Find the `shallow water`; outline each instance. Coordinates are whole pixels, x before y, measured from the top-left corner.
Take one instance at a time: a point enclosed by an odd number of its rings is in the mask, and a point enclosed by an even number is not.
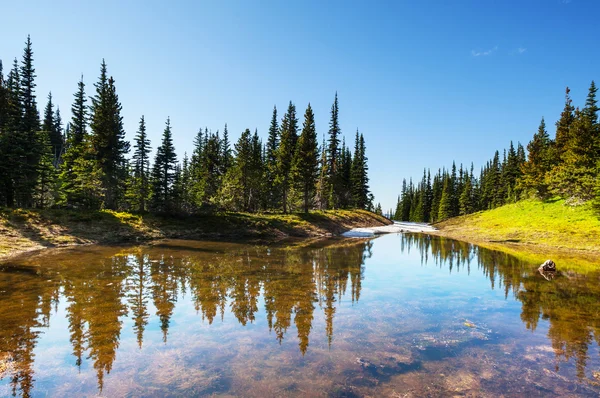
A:
[[[265,246],[225,243],[171,241],[163,245],[135,247],[86,247],[44,253],[0,266],[0,396],[203,396],[391,396],[398,397],[451,396],[599,396],[600,390],[600,271],[581,275],[568,270],[568,263],[552,281],[537,273],[536,266],[502,253],[443,238],[413,235],[386,235],[373,240],[336,239],[303,244]]]

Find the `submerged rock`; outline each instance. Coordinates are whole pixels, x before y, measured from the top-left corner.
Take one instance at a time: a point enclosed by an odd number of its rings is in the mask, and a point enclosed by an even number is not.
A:
[[[540,271],[548,272],[552,272],[556,271],[556,265],[551,259],[547,260],[537,269]]]

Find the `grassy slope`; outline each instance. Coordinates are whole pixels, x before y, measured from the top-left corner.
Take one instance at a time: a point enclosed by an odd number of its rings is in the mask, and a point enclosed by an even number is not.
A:
[[[581,251],[596,255],[600,253],[600,217],[589,204],[575,207],[568,206],[561,200],[546,202],[531,200],[526,200],[517,203],[508,205],[492,210],[454,218],[437,224],[441,235],[463,240],[479,243],[509,243],[534,246],[541,250],[556,249],[563,251]]]
[[[375,226],[389,224],[388,220],[373,213],[360,210],[346,211],[342,210],[285,215],[281,214],[261,214],[229,213],[188,217],[164,217],[153,215],[138,215],[122,212],[102,211],[43,210],[0,209],[0,258],[18,253],[42,248],[91,243],[121,243],[166,238],[199,239],[227,239],[260,238],[268,239],[289,237],[313,237],[337,234],[354,227]]]

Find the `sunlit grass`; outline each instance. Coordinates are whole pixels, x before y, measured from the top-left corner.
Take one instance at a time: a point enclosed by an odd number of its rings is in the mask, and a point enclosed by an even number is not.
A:
[[[440,223],[436,226],[449,236],[476,241],[514,243],[536,245],[561,249],[580,250],[596,252],[600,252],[600,218],[590,204],[578,206],[568,206],[564,200],[554,200],[545,202],[534,200],[525,200],[517,203],[508,205],[492,210],[455,218]]]

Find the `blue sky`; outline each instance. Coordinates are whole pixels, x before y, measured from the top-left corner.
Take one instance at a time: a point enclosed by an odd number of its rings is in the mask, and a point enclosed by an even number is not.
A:
[[[145,115],[153,148],[159,143],[166,118],[170,116],[178,154],[192,151],[192,139],[199,127],[222,131],[225,122],[234,141],[245,128],[256,129],[265,138],[274,104],[282,113],[293,100],[301,117],[309,101],[314,109],[319,136],[327,133],[330,107],[336,90],[339,95],[341,129],[351,145],[357,127],[366,137],[372,191],[385,209],[395,205],[403,177],[419,179],[425,166],[434,169],[449,165],[454,160],[478,167],[512,140],[527,144],[544,115],[551,135],[564,103],[564,88],[570,86],[575,105],[583,105],[591,79],[600,80],[600,55],[597,30],[600,2],[592,0],[446,1],[334,2],[208,2],[194,1],[10,2],[3,4],[0,28],[0,55],[6,72],[15,57],[20,59],[27,34],[32,35],[40,111],[50,90],[65,119],[70,117],[70,107],[79,77],[82,73],[90,96],[104,57],[110,74],[115,78],[128,138],[133,138],[141,115]]]

